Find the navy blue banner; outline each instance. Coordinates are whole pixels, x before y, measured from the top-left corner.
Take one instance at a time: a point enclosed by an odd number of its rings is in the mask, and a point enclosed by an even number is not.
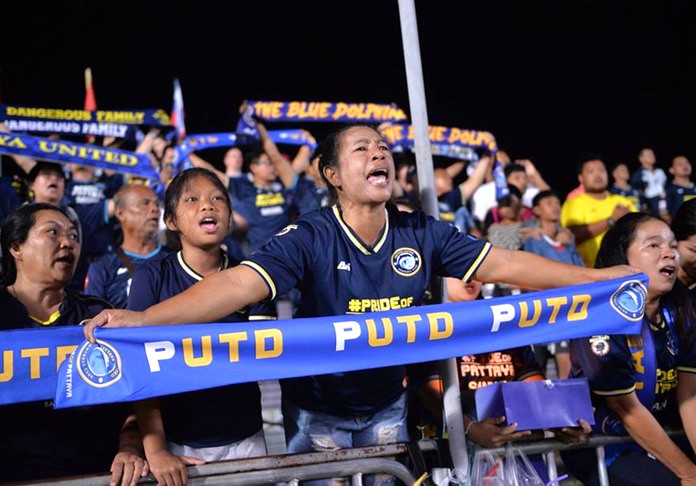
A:
[[[640,274],[627,278],[493,299],[417,307],[375,313],[277,321],[201,324],[96,330],[97,344],[83,342],[61,366],[55,400],[57,408],[141,399],[237,383],[339,372],[449,358],[531,344],[602,334],[640,334],[646,291],[647,276]],[[12,348],[22,347],[23,343],[12,342]],[[24,345],[37,346],[35,341]]]
[[[62,109],[27,107],[12,105],[0,104],[0,121],[13,120],[25,120],[99,123],[133,125],[164,126],[171,126],[170,118],[166,111],[161,109],[127,110],[112,111],[104,110]]]
[[[14,155],[20,155],[37,159],[63,163],[75,163],[128,173],[152,179],[159,178],[157,171],[153,168],[147,155],[138,153],[103,147],[60,140],[55,140],[27,135],[11,133],[0,133],[0,153]]]
[[[179,164],[193,152],[216,147],[233,146],[237,145],[238,137],[236,133],[211,133],[207,134],[191,135],[186,137],[182,142],[175,147],[175,167]]]
[[[387,121],[400,122],[407,120],[407,116],[405,112],[394,104],[326,102],[292,101],[287,102],[281,101],[247,101],[247,106],[253,110],[253,114],[265,121],[304,122],[342,122],[359,121],[373,123],[379,123]]]
[[[234,133],[219,133],[203,134],[187,136],[184,141],[175,147],[175,166],[180,168],[188,156],[193,152],[211,148],[220,147],[242,145],[246,145],[251,143],[258,138],[258,133],[252,134],[248,129],[246,133],[242,134]],[[300,129],[288,129],[286,130],[274,130],[268,131],[268,135],[276,144],[295,145],[309,145],[312,149],[316,148],[317,144],[315,139],[305,131]]]
[[[295,145],[299,146],[304,145],[308,145],[312,150],[316,149],[317,145],[316,139],[303,129],[287,129],[283,130],[271,130],[267,132],[269,136],[277,145]]]

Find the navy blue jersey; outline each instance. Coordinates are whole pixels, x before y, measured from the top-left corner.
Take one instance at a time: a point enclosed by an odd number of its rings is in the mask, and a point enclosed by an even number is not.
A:
[[[680,427],[676,391],[679,373],[696,373],[696,351],[693,340],[687,345],[679,343],[675,331],[667,322],[672,316],[662,308],[663,321],[657,325],[644,318],[642,335],[603,335],[571,340],[570,355],[572,364],[570,378],[588,377],[595,411],[596,429],[606,434],[623,435],[627,432],[618,418],[605,404],[605,398],[635,392],[639,400],[653,415],[660,424],[667,426]],[[641,450],[640,446],[631,443],[605,446],[605,462],[609,464],[626,449]]]
[[[85,283],[85,294],[99,297],[108,301],[116,308],[126,308],[127,306],[132,276],[124,263],[116,253],[107,253],[93,261],[89,266]],[[135,271],[149,261],[161,260],[170,252],[159,245],[155,250],[145,255],[142,255],[123,250],[130,262]]]
[[[88,204],[75,204],[70,206],[78,215],[82,230],[82,249],[76,270],[69,286],[72,290],[83,291],[85,284],[85,280],[90,262],[100,256],[112,251],[116,247],[114,229],[110,222],[106,200],[98,203]]]
[[[228,256],[232,261],[237,262],[241,262],[246,256],[243,248],[241,244],[233,236],[228,234],[225,237],[220,245],[222,249]]]
[[[23,199],[19,192],[20,182],[11,177],[0,177],[0,226],[4,221],[5,217],[11,212],[23,203]]]
[[[179,444],[195,447],[212,447],[236,442],[252,435],[262,428],[260,392],[257,382],[252,382],[166,396],[160,398],[160,407],[167,440]],[[181,252],[176,252],[158,261],[152,261],[141,267],[133,278],[127,308],[134,310],[143,310],[161,301],[179,294],[204,278],[185,263]],[[247,311],[233,313],[219,322],[240,322],[252,319],[276,318],[275,305],[268,303],[250,307]],[[221,269],[235,266],[222,251]]]
[[[48,321],[42,321],[27,314],[26,308],[8,292],[4,288],[0,293],[0,309],[2,309],[3,317],[0,321],[0,330],[36,328],[40,328],[73,325],[80,325],[83,320],[91,318],[106,308],[113,308],[108,301],[95,297],[87,296],[71,291],[66,291],[66,296],[57,312],[52,315]]]
[[[104,176],[94,181],[85,181],[70,179],[66,180],[66,188],[65,192],[69,205],[78,204],[92,204],[104,201],[106,199],[112,198],[124,183],[124,178],[122,174],[114,174],[110,176]]]
[[[658,325],[644,319],[644,335],[649,331],[652,342],[646,342],[642,335],[603,335],[571,340],[570,351],[572,366],[570,378],[587,377],[596,407],[600,409],[604,407],[604,398],[635,392],[643,405],[647,407],[660,422],[667,425],[674,419],[677,407],[675,396],[679,372],[696,373],[696,353],[692,345],[687,347],[689,351],[680,351],[680,347],[675,333],[666,322],[666,318]]]
[[[25,480],[72,475],[102,473],[107,472],[117,450],[119,432],[126,415],[122,405],[105,405],[54,410],[51,400],[0,406],[2,419],[0,447],[0,482]],[[29,315],[23,305],[2,287],[0,291],[0,305],[3,315],[0,325],[0,330],[35,328],[75,325],[94,316],[100,311],[111,306],[103,300],[68,292],[58,311],[47,321],[43,322]]]
[[[297,317],[327,316],[405,308],[421,304],[433,275],[470,279],[491,248],[489,243],[458,232],[454,226],[433,219],[420,212],[411,213],[399,212],[394,205],[388,205],[386,226],[374,246],[366,245],[344,222],[338,205],[309,213],[287,228],[243,263],[258,271],[269,287],[273,297],[297,288],[301,294],[296,313]],[[403,366],[383,368],[295,379],[284,381],[284,397],[302,408],[342,415],[371,413],[382,408],[397,398],[403,391]]]
[[[329,190],[324,187],[319,187],[313,179],[304,176],[298,178],[293,192],[292,201],[293,205],[300,216],[308,212],[328,206],[330,198]]]
[[[674,216],[681,204],[695,197],[696,197],[696,185],[692,184],[688,187],[675,184],[671,181],[665,184],[665,193],[667,208],[670,215]]]
[[[627,198],[634,204],[636,208],[640,208],[640,192],[635,188],[631,186],[627,189],[623,189],[613,185],[608,188],[610,193],[622,196]]]
[[[694,283],[693,283],[687,287],[688,291],[689,298],[693,308],[696,309],[696,282]]]
[[[455,223],[455,213],[463,204],[462,195],[459,189],[454,189],[454,190],[447,192],[438,197],[438,202],[439,216],[440,220],[453,224]]]
[[[229,191],[233,199],[233,209],[248,221],[248,228],[246,234],[249,244],[249,251],[253,251],[263,245],[288,224],[291,207],[290,202],[292,191],[283,187],[282,183],[276,182],[267,187],[254,184],[247,175],[229,177]]]
[[[123,186],[124,180],[123,174],[115,174],[110,176],[103,176],[95,181],[83,181],[68,179],[66,183],[65,200],[67,204],[75,209],[80,217],[83,228],[84,238],[82,251],[92,257],[100,256],[113,250],[115,246],[114,226],[110,222],[106,201],[114,196],[119,189]]]

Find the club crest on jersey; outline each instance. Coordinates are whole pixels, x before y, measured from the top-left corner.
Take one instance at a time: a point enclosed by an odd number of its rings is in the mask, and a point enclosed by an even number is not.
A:
[[[611,305],[617,312],[630,321],[638,321],[643,318],[644,308],[647,292],[645,287],[642,282],[635,280],[625,282],[614,292],[610,298]]]
[[[297,229],[297,225],[293,224],[287,226],[278,232],[275,236],[282,236],[289,233],[291,231]]]
[[[121,368],[121,358],[117,350],[109,344],[101,340],[97,340],[97,345],[87,342],[80,346],[76,352],[76,358],[75,360],[78,373],[86,383],[98,388],[105,388],[119,381],[122,375]]]
[[[593,354],[600,357],[605,356],[610,352],[609,335],[597,335],[599,336],[594,336],[589,339],[590,345],[591,350]]]
[[[401,276],[409,277],[415,275],[420,270],[422,261],[420,254],[416,250],[406,247],[395,250],[391,257],[391,264],[394,271]]]

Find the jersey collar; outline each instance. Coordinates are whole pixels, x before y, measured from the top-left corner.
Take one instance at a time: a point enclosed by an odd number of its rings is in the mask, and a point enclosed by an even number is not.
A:
[[[385,225],[379,238],[376,244],[372,247],[363,242],[343,219],[341,210],[338,204],[334,204],[332,208],[335,217],[346,235],[358,250],[367,255],[377,253],[384,246],[389,230],[389,214],[386,208],[384,209],[385,213]]]
[[[177,254],[177,260],[182,269],[190,276],[196,280],[201,281],[204,277],[197,272],[186,263],[183,257],[183,252],[179,251]],[[221,251],[221,263],[219,269],[220,270],[226,269],[228,266],[228,257],[226,253]]]

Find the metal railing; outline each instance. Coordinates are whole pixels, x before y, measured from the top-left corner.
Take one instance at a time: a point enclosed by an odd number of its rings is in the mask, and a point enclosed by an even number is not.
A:
[[[189,486],[206,485],[238,485],[242,486],[338,477],[351,477],[353,486],[360,486],[362,482],[362,474],[371,474],[382,473],[392,475],[404,484],[411,485],[417,481],[411,470],[396,458],[407,458],[412,451],[409,444],[391,444],[386,445],[321,452],[271,456],[218,462],[197,466],[188,466]],[[110,481],[109,474],[64,478],[20,483],[23,485],[108,486]],[[157,484],[151,476],[143,479],[138,483],[144,485]]]
[[[556,465],[553,453],[557,451],[576,449],[596,448],[597,466],[600,486],[610,486],[607,468],[604,460],[605,456],[604,451],[604,447],[608,445],[633,442],[633,439],[629,435],[622,436],[592,435],[587,442],[580,444],[567,444],[555,439],[546,439],[534,441],[519,441],[514,443],[514,447],[521,449],[526,455],[535,454],[542,454],[546,456],[547,469],[550,479],[557,479]],[[667,434],[673,439],[686,437],[684,430],[667,430]],[[497,448],[485,449],[497,456],[504,457],[506,450],[505,446]]]
[[[188,468],[190,486],[211,485],[224,485],[247,486],[263,484],[286,483],[294,484],[298,481],[339,477],[350,477],[353,486],[362,486],[362,474],[390,474],[403,484],[413,485],[422,473],[422,467],[407,468],[403,460],[408,459],[415,465],[418,460],[414,455],[414,444],[401,443],[388,445],[299,454],[278,455],[218,462]],[[595,435],[584,444],[567,444],[555,439],[545,439],[515,442],[514,446],[522,450],[526,455],[545,454],[549,477],[552,481],[558,477],[554,452],[563,450],[592,448],[596,449],[600,486],[609,486],[608,474],[604,461],[604,447],[608,445],[631,442],[631,436],[617,436]],[[109,474],[64,478],[18,483],[24,485],[90,486],[109,486]],[[434,441],[424,440],[417,444],[418,451],[425,452],[437,451],[438,446]],[[668,435],[673,438],[685,438],[684,430],[667,430]],[[506,451],[505,447],[486,449],[496,456],[503,457]],[[139,485],[156,484],[153,477],[140,479]]]

